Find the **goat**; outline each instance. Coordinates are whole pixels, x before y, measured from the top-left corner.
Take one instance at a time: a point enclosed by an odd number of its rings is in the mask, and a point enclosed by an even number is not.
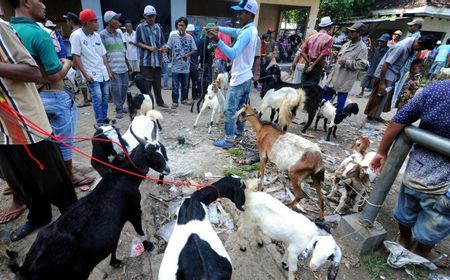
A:
[[[142,226],[140,202],[141,196],[138,188],[143,179],[139,177],[121,173],[117,171],[113,171],[106,174],[92,192],[78,201],[54,222],[40,231],[26,256],[24,263],[20,267],[16,262],[11,264],[11,269],[17,274],[26,279],[86,279],[97,264],[111,254],[110,265],[116,268],[120,266],[121,261],[116,258],[116,250],[121,231],[126,221],[130,221],[138,235],[145,236]],[[129,171],[144,175],[152,168],[166,175],[170,172],[165,159],[158,150],[156,145],[139,138],[140,143],[132,152],[130,156],[133,162],[121,161],[119,167]]]
[[[127,94],[127,98],[129,109],[130,119],[133,120],[135,116],[146,115],[147,112],[155,109],[155,102],[153,96],[146,85],[146,81],[144,76],[137,74],[134,80],[140,92],[141,93],[134,96],[134,98],[131,94]],[[158,118],[156,121],[159,130],[163,130],[162,129],[161,125]]]
[[[192,103],[190,112],[193,112],[193,109],[196,104],[197,106],[197,113],[201,112],[200,111],[200,107],[205,98],[205,97],[207,94],[207,90],[208,86],[212,83],[211,74],[207,73],[205,73],[210,71],[205,71],[203,77],[199,76],[198,81],[198,90],[200,90],[200,97],[197,101]]]
[[[300,107],[308,113],[308,119],[305,125],[301,131],[304,134],[313,121],[322,99],[322,88],[316,84],[307,82],[307,83],[294,84],[283,82],[281,79],[281,71],[278,65],[275,64],[267,69],[267,74],[259,80],[262,85],[260,96],[263,98],[269,89],[273,89],[277,90],[284,87],[290,87],[296,89],[300,88],[304,90],[305,94],[304,104]]]
[[[206,206],[220,197],[226,197],[235,203],[236,207],[242,211],[245,200],[245,184],[239,177],[227,176],[208,186],[193,193],[190,198],[186,198],[179,209],[177,221],[170,239],[165,251],[159,272],[159,280],[182,279],[231,279],[232,269],[230,258],[218,236],[212,227],[208,217],[208,212]]]
[[[327,132],[326,141],[330,141],[331,133],[336,140],[336,135],[337,125],[341,123],[345,118],[349,117],[353,114],[356,115],[359,113],[359,109],[358,104],[354,103],[350,103],[345,106],[342,113],[336,113],[336,108],[332,105],[330,101],[323,100],[317,113],[314,131],[318,129],[317,128],[320,118],[324,118],[324,131]],[[329,119],[331,122],[329,127],[327,130],[327,123]]]
[[[369,138],[362,135],[359,135],[357,140],[351,144],[349,145],[348,149],[349,149],[361,154],[363,156],[365,155],[370,145],[370,141]]]
[[[229,77],[228,72],[224,72],[226,73],[222,73],[218,74],[217,78],[216,79],[217,86],[221,89],[224,96],[226,96],[227,93],[229,88]]]
[[[207,95],[200,111],[198,114],[194,123],[194,128],[195,128],[201,115],[206,108],[208,108],[212,109],[211,118],[209,126],[208,133],[211,133],[212,126],[215,120],[215,117],[217,113],[224,112],[225,100],[224,96],[223,95],[223,90],[218,87],[218,83],[216,81],[212,83],[212,84],[208,86]]]
[[[311,252],[312,256],[308,266],[315,272],[328,260],[332,262],[328,270],[327,279],[335,279],[337,275],[341,261],[342,253],[340,248],[329,231],[328,227],[319,222],[313,223],[305,216],[290,209],[278,200],[267,193],[261,192],[255,192],[257,185],[257,180],[247,181],[247,188],[245,192],[245,211],[241,214],[240,223],[237,233],[241,251],[246,251],[247,247],[245,242],[243,236],[253,236],[261,248],[263,244],[260,233],[262,233],[275,240],[284,242],[286,247],[285,253],[282,259],[282,267],[289,271],[288,280],[294,280],[297,269],[297,263],[298,259],[305,260]]]
[[[270,120],[272,123],[276,111],[280,111],[279,112],[276,122],[278,122],[278,117],[280,120],[280,125],[283,130],[286,131],[288,126],[292,121],[295,117],[296,113],[298,107],[304,103],[305,95],[304,91],[300,89],[295,89],[287,87],[280,89],[276,91],[272,89],[263,97],[262,103],[260,109],[260,116],[269,108],[271,109],[271,113]]]
[[[268,160],[272,161],[281,170],[287,170],[295,192],[295,199],[288,205],[291,209],[298,203],[303,194],[300,184],[306,176],[311,176],[319,200],[320,218],[324,219],[324,201],[321,189],[321,183],[324,179],[324,170],[321,152],[318,145],[306,139],[294,134],[284,132],[270,123],[262,121],[258,118],[257,111],[250,105],[246,105],[236,113],[236,118],[238,115],[241,122],[248,120],[256,133],[256,144],[258,149],[260,161],[259,177],[260,177],[260,190],[263,190],[263,182],[265,166]]]
[[[111,124],[106,124],[101,126],[95,125],[96,132],[93,137],[92,144],[92,157],[111,164],[116,165],[113,161],[120,161],[125,159],[123,147],[125,150],[128,148],[128,144],[121,136],[118,128]],[[107,173],[111,171],[111,169],[104,165],[92,159],[91,160],[91,164],[94,169],[99,173],[102,178]],[[95,138],[110,140],[114,142],[97,140]],[[119,143],[122,147],[121,147],[114,143]]]

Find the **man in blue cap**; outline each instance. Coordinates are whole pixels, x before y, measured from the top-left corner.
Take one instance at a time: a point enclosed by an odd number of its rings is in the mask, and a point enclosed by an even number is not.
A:
[[[255,55],[257,40],[257,30],[253,22],[256,14],[258,10],[258,6],[255,0],[241,0],[239,4],[230,8],[239,12],[238,16],[239,22],[242,28],[238,29],[227,27],[214,27],[208,28],[208,35],[212,41],[216,42],[218,47],[232,62],[230,85],[227,95],[225,114],[225,138],[214,142],[215,146],[227,149],[233,147],[236,136],[243,134],[244,124],[234,118],[234,114],[243,104],[248,103],[252,80],[253,75],[252,70]],[[229,35],[234,38],[237,38],[235,44],[231,47],[226,45],[218,36],[219,31]]]
[[[388,45],[387,44],[390,39],[390,35],[387,33],[383,33],[378,39],[378,46],[372,55],[369,60],[369,67],[363,80],[361,83],[361,90],[360,94],[356,95],[356,97],[364,97],[364,92],[366,88],[370,90],[371,90],[372,86],[371,85],[373,76],[378,65],[381,60],[386,53],[388,49]]]

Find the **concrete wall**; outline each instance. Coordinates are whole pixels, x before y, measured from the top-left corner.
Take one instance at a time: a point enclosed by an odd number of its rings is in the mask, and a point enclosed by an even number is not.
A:
[[[175,20],[183,16],[187,16],[187,7],[186,0],[170,0],[171,4],[171,29],[174,30],[175,28]],[[164,0],[166,1],[168,0]]]
[[[99,30],[100,30],[104,29],[103,16],[100,0],[81,0],[82,9],[84,9],[89,8],[93,10],[97,16],[99,25]]]

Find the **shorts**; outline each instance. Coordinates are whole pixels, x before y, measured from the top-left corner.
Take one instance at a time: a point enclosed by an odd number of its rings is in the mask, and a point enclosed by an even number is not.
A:
[[[86,80],[79,69],[77,69],[76,72],[75,77],[75,81],[79,89],[85,88],[85,89],[89,88],[87,86]]]
[[[412,228],[412,230],[414,237],[417,241],[426,245],[435,245],[444,239],[450,232],[450,200],[445,194],[441,195],[428,194],[420,192],[402,185],[400,191],[396,207],[394,211],[394,218],[401,224]]]
[[[140,69],[139,60],[128,60],[129,63],[132,70],[132,73],[136,72],[140,72]]]
[[[226,72],[226,61],[225,61],[221,59],[215,59],[213,63],[213,69],[214,73],[218,74]]]

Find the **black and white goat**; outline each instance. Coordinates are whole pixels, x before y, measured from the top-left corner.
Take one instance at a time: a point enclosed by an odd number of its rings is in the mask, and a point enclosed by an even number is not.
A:
[[[200,113],[200,107],[202,103],[203,102],[207,102],[206,97],[209,93],[209,86],[213,83],[215,83],[218,88],[221,89],[223,96],[225,97],[228,91],[229,85],[229,75],[226,71],[226,73],[220,73],[215,80],[215,81],[210,82],[210,79],[206,77],[202,79],[199,78],[199,83],[201,83],[201,94],[199,99],[191,105],[191,110],[189,111],[193,112],[193,109],[196,103],[197,106],[197,113]]]
[[[304,104],[299,108],[305,110],[308,115],[308,119],[305,125],[301,131],[304,134],[313,121],[322,99],[322,88],[316,84],[310,83],[305,83],[295,84],[283,82],[281,79],[281,71],[278,65],[274,64],[266,70],[266,75],[260,79],[262,86],[260,95],[262,99],[267,92],[267,91],[271,89],[278,90],[284,87],[290,87],[296,89],[300,88],[304,90],[305,94]]]
[[[147,83],[144,76],[137,74],[135,77],[134,81],[140,92],[141,93],[134,96],[130,95],[132,94],[127,94],[127,99],[129,108],[129,112],[131,120],[136,116],[146,115],[147,112],[155,109],[155,102],[153,96],[147,86]],[[156,122],[160,131],[162,128],[158,118]]]
[[[330,141],[331,133],[336,140],[336,135],[337,125],[341,123],[345,118],[350,117],[352,114],[356,116],[359,112],[359,108],[357,103],[350,103],[345,106],[343,112],[339,113],[336,112],[336,107],[329,101],[323,100],[317,113],[315,124],[315,129],[316,131],[320,119],[324,117],[324,131],[327,132],[326,141]],[[329,128],[327,130],[327,125],[328,121],[331,121]]]
[[[178,219],[168,244],[160,267],[158,279],[162,280],[183,279],[231,279],[232,267],[230,258],[217,234],[210,223],[206,206],[213,202],[219,197],[225,197],[233,201],[238,209],[243,211],[242,207],[245,202],[245,184],[240,178],[232,176],[227,176],[208,186],[193,193],[191,197],[185,199],[178,212]]]
[[[281,202],[269,194],[262,192],[256,192],[257,186],[257,180],[252,180],[247,182],[245,210],[241,215],[240,224],[238,231],[241,252],[247,250],[247,242],[244,238],[245,235],[255,239],[260,247],[264,245],[260,234],[262,233],[275,240],[284,242],[286,248],[285,253],[282,259],[282,267],[289,271],[288,280],[294,280],[297,269],[297,263],[298,259],[305,260],[312,252],[312,256],[309,263],[311,270],[316,271],[329,260],[331,261],[327,276],[331,280],[336,278],[341,260],[342,254],[340,248],[329,231],[329,228],[320,222],[313,223],[305,216],[290,209]]]
[[[94,190],[89,194],[78,201],[54,222],[40,231],[26,256],[24,263],[20,266],[16,263],[11,264],[12,270],[21,277],[27,279],[87,279],[95,266],[109,255],[111,255],[110,265],[116,268],[120,265],[121,261],[116,258],[117,244],[123,227],[126,221],[130,221],[138,235],[144,236],[144,232],[142,227],[139,186],[143,179],[116,171],[112,171],[105,174]],[[128,160],[120,161],[120,168],[143,175],[147,174],[149,167],[165,175],[170,172],[165,159],[161,154],[158,147],[142,139],[138,139],[140,144],[135,147],[131,153],[132,165]]]
[[[201,114],[208,108],[212,110],[211,117],[209,125],[208,133],[211,133],[213,123],[216,119],[216,114],[224,112],[225,103],[225,99],[223,94],[223,90],[219,87],[216,81],[208,86],[207,95],[205,99],[201,109],[197,116],[193,126],[196,127]]]

